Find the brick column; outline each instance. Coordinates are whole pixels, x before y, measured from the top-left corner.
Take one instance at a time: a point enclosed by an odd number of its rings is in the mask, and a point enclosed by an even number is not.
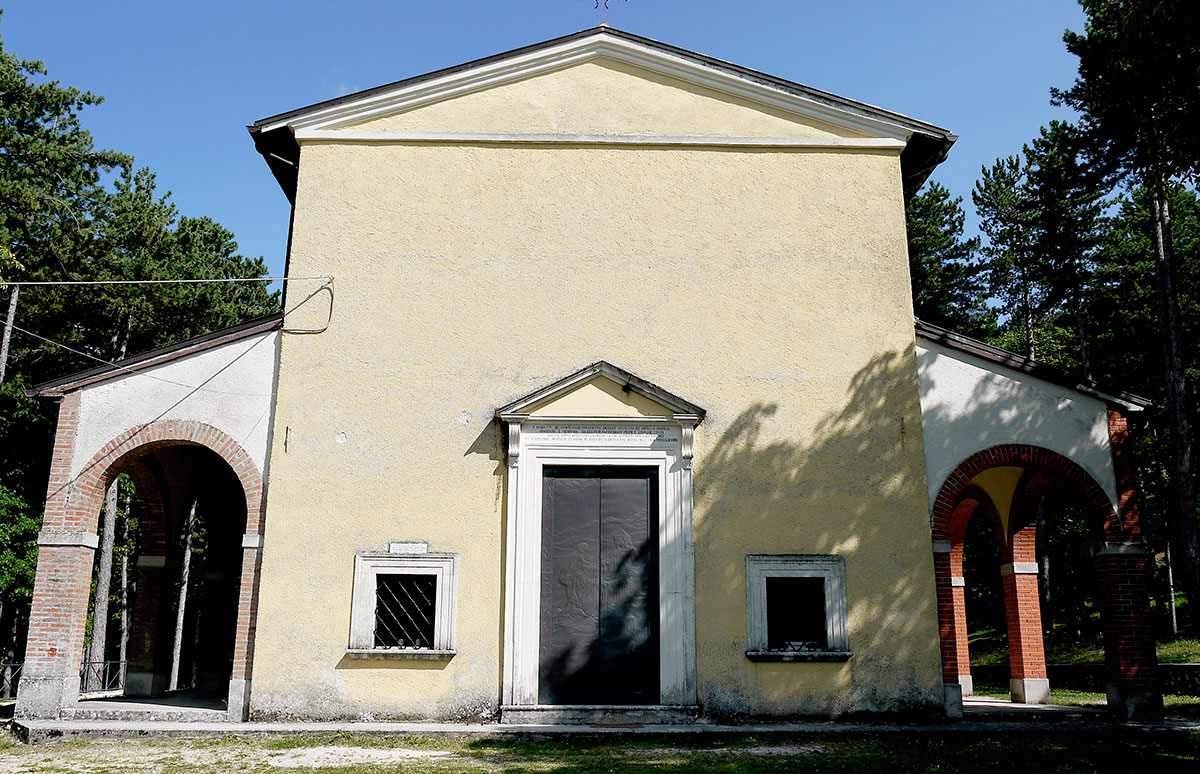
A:
[[[67,393],[60,404],[57,429],[39,547],[23,674],[19,687],[16,714],[24,718],[56,718],[78,698],[93,556],[98,543],[95,511],[89,521],[84,517],[89,500],[96,506],[101,492],[75,491],[70,470],[78,422],[79,393]]]
[[[1109,438],[1116,482],[1117,505],[1115,523],[1106,524],[1106,542],[1094,551],[1094,564],[1101,610],[1101,622],[1105,646],[1105,670],[1109,711],[1115,716],[1126,719],[1158,719],[1163,711],[1148,587],[1149,556],[1140,540],[1141,533],[1133,464],[1129,447],[1129,429],[1125,414],[1111,407],[1108,412]]]
[[[1004,564],[1001,571],[1005,598],[1010,664],[1010,691],[1014,702],[1030,704],[1049,704],[1049,689],[1041,628],[1036,561]]]
[[[1035,526],[1030,524],[1011,535],[1006,557],[1009,561],[1001,566],[1001,572],[1005,599],[1010,665],[1010,692],[1014,702],[1030,704],[1049,704],[1049,684],[1046,667],[1040,613],[1040,604],[1035,544]]]
[[[1110,712],[1125,719],[1153,719],[1162,717],[1163,709],[1147,584],[1147,554],[1140,545],[1107,543],[1096,551],[1094,563],[1100,599],[1101,619],[1105,650],[1105,678]]]
[[[261,480],[249,464],[246,469],[238,471],[245,485],[247,512],[246,530],[242,542],[243,557],[240,581],[234,652],[227,704],[228,716],[233,722],[249,720],[254,649],[264,533],[265,489]]]
[[[934,540],[934,556],[935,582],[938,610],[939,636],[946,712],[949,717],[961,717],[963,712],[962,703],[963,689],[961,684],[964,662],[969,681],[969,661],[963,662],[958,655],[965,649],[965,604],[962,605],[962,618],[958,616],[960,597],[955,596],[955,591],[962,591],[953,587],[953,563],[951,558],[952,544],[945,540]],[[958,568],[961,576],[961,550],[960,546]]]
[[[956,568],[952,561],[952,573],[950,579],[955,630],[957,634],[955,658],[957,665],[958,682],[961,687],[962,696],[973,696],[973,678],[971,674],[965,596],[965,579],[963,575],[961,558],[962,546],[958,547],[958,560]]]
[[[1140,540],[1141,534],[1133,461],[1129,447],[1129,432],[1126,417],[1117,410],[1109,409],[1108,414],[1109,438],[1116,482],[1118,525],[1105,524],[1108,541],[1133,542]]]
[[[958,500],[946,508],[950,501],[941,497],[941,505],[934,507],[933,520],[935,575],[938,604],[939,626],[945,704],[948,717],[962,717],[962,698],[973,694],[966,612],[965,580],[963,574],[963,556],[966,531],[972,517],[982,509],[1000,530],[999,517],[986,493],[974,486],[968,486],[960,490]]]
[[[227,704],[229,719],[235,721],[248,721],[253,659],[253,649],[257,612],[259,577],[261,569],[261,536],[247,534],[243,541],[243,554],[242,571],[239,586],[239,598],[236,627],[235,644]]]
[[[965,580],[963,576],[963,542],[936,541],[934,550],[935,574],[937,585],[944,684],[960,684],[963,697],[973,694],[973,682],[971,677],[968,634],[966,617]]]

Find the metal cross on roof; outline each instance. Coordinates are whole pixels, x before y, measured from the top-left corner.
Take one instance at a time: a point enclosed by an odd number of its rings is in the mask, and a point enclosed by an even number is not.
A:
[[[595,7],[597,15],[597,23],[600,25],[607,25],[607,12],[609,9],[609,4],[610,0],[595,0]]]

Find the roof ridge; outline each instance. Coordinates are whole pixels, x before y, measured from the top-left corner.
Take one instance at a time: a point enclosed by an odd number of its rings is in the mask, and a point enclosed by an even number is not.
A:
[[[488,80],[472,81],[465,75],[471,71],[527,57],[534,61],[525,63],[534,69],[551,66],[553,62],[536,62],[538,52],[546,51],[550,59],[556,47],[564,47],[563,57],[576,53],[567,45],[596,37],[625,42],[632,61],[640,51],[682,61],[681,69],[706,70],[729,80],[741,80],[748,93],[757,93],[766,100],[793,101],[799,114],[806,103],[813,113],[836,123],[834,116],[840,116],[848,126],[862,125],[861,131],[888,131],[881,127],[894,127],[897,136],[903,134],[909,143],[901,157],[906,195],[911,195],[946,154],[958,136],[951,131],[908,116],[706,55],[608,26],[595,27],[448,67],[409,77],[266,117],[246,127],[288,198],[294,201],[300,147],[291,129],[295,122],[310,122],[321,128],[322,122],[334,123],[386,111],[387,103],[371,101],[392,92],[410,89],[408,110],[423,104],[422,100],[437,100],[439,91],[434,82],[460,76],[460,81],[441,85],[457,96],[461,89],[484,88],[493,82]],[[425,93],[419,90],[425,82],[432,84]],[[514,61],[513,67],[519,69],[520,61]]]

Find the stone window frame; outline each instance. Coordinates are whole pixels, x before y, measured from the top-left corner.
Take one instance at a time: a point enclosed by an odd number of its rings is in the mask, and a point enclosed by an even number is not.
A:
[[[455,627],[457,604],[458,555],[453,553],[396,553],[360,552],[355,555],[353,592],[351,610],[350,642],[345,655],[351,658],[427,660],[449,660],[457,654],[455,643]],[[434,575],[436,582],[433,643],[431,648],[378,648],[374,646],[374,633],[376,622],[376,588],[378,575]]]
[[[754,661],[797,662],[830,661],[847,661],[853,656],[849,645],[844,556],[839,555],[746,555],[747,620],[747,658]],[[828,647],[822,651],[781,651],[768,649],[768,633],[766,579],[772,577],[819,577],[824,579],[825,603],[825,618]]]

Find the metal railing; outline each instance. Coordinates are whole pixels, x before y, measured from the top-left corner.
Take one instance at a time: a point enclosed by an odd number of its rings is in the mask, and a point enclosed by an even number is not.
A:
[[[127,661],[98,661],[83,663],[80,675],[80,693],[95,693],[117,691],[122,690],[124,686]]]
[[[0,699],[8,699],[15,698],[17,691],[23,667],[23,663],[0,663]]]

